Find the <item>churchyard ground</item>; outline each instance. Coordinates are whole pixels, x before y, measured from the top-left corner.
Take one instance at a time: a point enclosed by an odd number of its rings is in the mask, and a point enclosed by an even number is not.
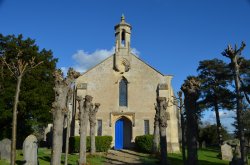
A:
[[[89,165],[107,165],[112,163],[113,164],[123,164],[130,163],[125,161],[131,161],[136,160],[138,164],[146,164],[150,165],[157,164],[158,160],[148,154],[141,154],[143,153],[117,151],[116,155],[117,154],[125,154],[127,155],[119,156],[114,156],[114,152],[109,152],[108,154],[102,153],[97,154],[99,155],[93,156],[88,155],[87,157],[87,161]],[[228,165],[229,163],[228,161],[224,161],[217,158],[218,152],[217,150],[211,149],[203,149],[198,151],[199,159],[199,164],[202,165]],[[49,149],[43,148],[39,148],[38,154],[39,160],[40,165],[48,165],[50,164],[50,160],[51,150]],[[173,165],[182,165],[182,159],[181,154],[168,154],[168,158],[169,162]],[[71,154],[70,153],[68,163],[69,161],[69,165],[75,165],[79,156],[77,155],[79,154]],[[22,151],[18,149],[17,155],[17,159],[16,163],[17,165],[21,165],[23,164],[23,160]],[[8,165],[9,163],[3,160],[0,160],[0,164],[3,165]],[[62,164],[64,161],[64,154],[62,157]]]

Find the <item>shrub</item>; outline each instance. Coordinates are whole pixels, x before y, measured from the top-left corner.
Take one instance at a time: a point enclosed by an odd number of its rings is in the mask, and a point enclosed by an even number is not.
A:
[[[96,151],[99,152],[106,152],[111,148],[112,136],[96,136],[95,139],[96,147]],[[69,142],[69,152],[72,153],[79,153],[80,149],[80,136],[73,136],[75,137],[70,137]],[[87,136],[86,143],[86,150],[89,151],[90,151],[91,146],[90,143],[90,138],[91,137]]]
[[[143,135],[141,136],[137,136],[135,139],[135,145],[137,150],[141,152],[147,153],[151,153],[152,152],[153,144],[153,135]]]

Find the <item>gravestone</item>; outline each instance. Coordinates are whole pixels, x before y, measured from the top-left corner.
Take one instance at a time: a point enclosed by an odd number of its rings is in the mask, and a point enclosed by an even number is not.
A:
[[[233,157],[232,148],[231,146],[226,143],[221,146],[222,160],[226,160],[231,161]]]
[[[29,135],[25,140],[23,143],[23,150],[24,160],[26,161],[25,164],[26,165],[36,165],[38,164],[37,155],[38,146],[37,145],[37,138],[33,135]]]
[[[202,149],[205,149],[206,147],[206,142],[204,141],[202,141]]]
[[[11,140],[10,140],[6,138],[7,139],[2,139],[4,140],[0,141],[0,159],[4,159],[10,161],[11,153]]]

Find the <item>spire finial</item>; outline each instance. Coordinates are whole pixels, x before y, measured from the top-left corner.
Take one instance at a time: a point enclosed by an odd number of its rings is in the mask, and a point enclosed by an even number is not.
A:
[[[122,23],[123,22],[125,21],[125,17],[124,14],[122,14],[121,19]]]

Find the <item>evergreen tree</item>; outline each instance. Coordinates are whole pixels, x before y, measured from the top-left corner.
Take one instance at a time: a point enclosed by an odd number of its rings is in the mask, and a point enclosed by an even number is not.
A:
[[[229,69],[226,63],[225,64],[222,60],[216,59],[212,59],[214,60],[208,60],[200,61],[199,66],[197,70],[199,73],[198,77],[199,77],[201,84],[201,96],[200,107],[203,109],[210,109],[212,108],[215,112],[217,128],[217,140],[219,145],[222,145],[223,140],[222,137],[222,128],[220,120],[219,111],[221,109],[232,109],[233,107],[233,98],[234,100],[233,94],[228,88],[228,86],[230,82],[231,77]]]
[[[18,106],[17,125],[17,147],[21,147],[23,141],[26,136],[32,133],[39,135],[43,129],[48,123],[52,121],[52,116],[50,112],[52,103],[54,98],[54,94],[53,89],[54,84],[53,71],[55,70],[56,66],[57,59],[54,58],[52,52],[44,49],[40,50],[38,46],[36,45],[35,40],[29,39],[31,38],[24,39],[22,35],[15,36],[11,35],[4,36],[0,34],[0,50],[5,57],[7,62],[9,62],[14,59],[18,49],[19,50],[22,51],[23,55],[19,57],[24,61],[28,61],[33,58],[35,58],[35,61],[43,61],[42,63],[33,69],[29,70],[25,75],[24,73],[22,80],[22,84],[20,88],[20,93]],[[0,126],[1,131],[0,135],[0,139],[5,137],[10,138],[11,136],[11,131],[12,111],[14,102],[13,97],[15,95],[16,83],[16,79],[11,74],[7,66],[1,63],[0,72],[1,75],[0,78]]]

